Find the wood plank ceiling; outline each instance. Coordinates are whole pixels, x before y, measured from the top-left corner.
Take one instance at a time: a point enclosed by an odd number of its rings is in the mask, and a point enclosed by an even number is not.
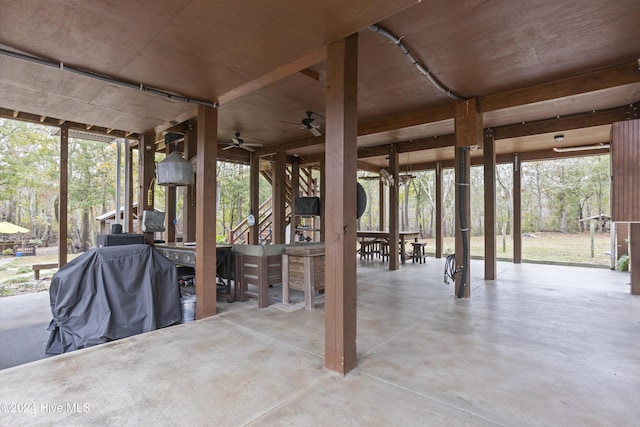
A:
[[[640,56],[640,2],[636,0],[531,1],[521,0],[466,1],[366,0],[307,2],[284,0],[266,7],[264,1],[200,0],[90,2],[82,0],[4,2],[0,16],[0,49],[21,53],[207,102],[220,102],[219,141],[229,141],[237,131],[248,141],[264,143],[263,155],[275,144],[289,143],[288,153],[312,158],[322,152],[324,146],[306,130],[284,122],[300,123],[308,110],[325,116],[325,47],[328,42],[359,31],[359,68],[358,109],[361,149],[414,140],[420,148],[436,147],[453,131],[452,100],[429,83],[389,40],[365,28],[376,22],[399,37],[421,63],[446,86],[462,97],[478,97],[486,126],[497,128],[628,106],[640,102],[640,73],[633,64]],[[52,125],[64,120],[133,133],[155,130],[160,132],[195,116],[195,106],[0,54],[0,116],[36,117]],[[556,126],[536,137],[527,135],[503,137],[497,145],[497,153],[550,150],[559,144],[551,138],[558,132],[565,134],[564,146],[608,141],[609,129],[604,122],[578,128]],[[427,164],[454,156],[451,148],[443,147],[399,156],[402,163]],[[364,159],[375,167],[386,166],[384,154]],[[615,117],[630,118],[630,110]],[[571,79],[584,74],[587,80]],[[246,152],[238,149],[239,160]],[[612,69],[597,75],[596,70]]]

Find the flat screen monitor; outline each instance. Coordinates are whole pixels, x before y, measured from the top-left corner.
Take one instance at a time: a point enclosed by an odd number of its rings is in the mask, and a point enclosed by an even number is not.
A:
[[[320,197],[299,197],[295,199],[295,214],[303,216],[308,215],[320,215]]]

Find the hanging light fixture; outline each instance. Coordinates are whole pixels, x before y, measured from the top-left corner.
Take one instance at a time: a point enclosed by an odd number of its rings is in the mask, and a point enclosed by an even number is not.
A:
[[[609,149],[611,144],[598,144],[596,145],[577,146],[569,147],[557,147],[553,148],[554,151],[559,153],[579,151],[597,150],[604,149]]]
[[[156,182],[158,185],[169,186],[183,186],[192,185],[194,182],[194,169],[190,162],[184,159],[180,153],[176,150],[167,155],[165,159],[156,164]],[[175,142],[175,134],[169,133],[165,135],[165,144],[168,145]]]

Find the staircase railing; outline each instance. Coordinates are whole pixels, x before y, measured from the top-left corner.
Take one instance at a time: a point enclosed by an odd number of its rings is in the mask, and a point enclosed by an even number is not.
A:
[[[273,221],[272,214],[272,197],[268,197],[259,207],[258,214],[255,219],[258,227],[258,234],[259,244],[270,244],[272,241],[272,225]],[[229,241],[233,244],[247,244],[249,240],[250,227],[246,218],[229,231]],[[285,188],[285,195],[287,206],[285,213],[285,222],[288,226],[291,222],[292,213],[290,207],[293,203],[291,180],[291,171],[288,167]],[[314,184],[310,170],[305,169],[301,169],[300,178],[300,188],[303,193],[310,194],[315,191]],[[270,170],[262,170],[261,173],[270,184],[272,184],[272,175]]]

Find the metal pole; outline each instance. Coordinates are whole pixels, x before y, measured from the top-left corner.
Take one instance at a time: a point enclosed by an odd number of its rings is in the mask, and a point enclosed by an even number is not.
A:
[[[615,271],[616,267],[617,256],[616,233],[616,223],[610,220],[610,250],[611,254],[610,259],[610,269]]]
[[[116,142],[116,152],[117,150],[116,158],[116,181],[115,204],[115,224],[121,224],[121,186],[121,168],[122,146],[122,140],[118,139]]]
[[[594,243],[595,237],[595,223],[592,221],[590,221],[590,232],[591,254],[591,258],[594,258],[595,254],[595,241]]]
[[[130,189],[132,184],[131,169],[131,156],[130,141],[126,138],[124,139],[125,159],[125,166],[124,189],[125,187],[124,196],[124,223],[123,230],[126,234],[133,231],[129,229],[131,214],[131,205],[132,207],[131,198],[131,193]]]

